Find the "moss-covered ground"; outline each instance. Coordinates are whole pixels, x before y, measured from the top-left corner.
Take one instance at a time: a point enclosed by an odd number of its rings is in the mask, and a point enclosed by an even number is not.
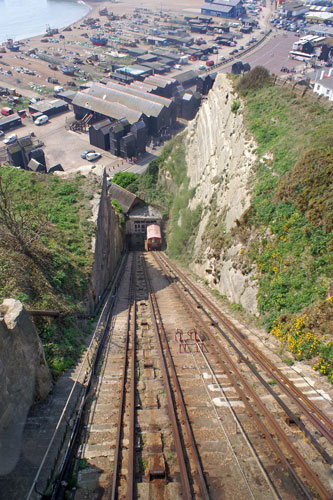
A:
[[[43,318],[36,321],[50,367],[55,375],[71,365],[80,353],[83,347],[84,338],[87,332],[87,326],[78,323],[73,313],[79,312],[86,293],[92,264],[91,239],[95,229],[93,223],[88,221],[92,214],[89,199],[97,188],[93,182],[79,176],[69,181],[56,177],[28,172],[12,167],[0,167],[0,301],[9,297],[21,300],[27,309],[58,310],[68,314],[60,320],[52,321]]]

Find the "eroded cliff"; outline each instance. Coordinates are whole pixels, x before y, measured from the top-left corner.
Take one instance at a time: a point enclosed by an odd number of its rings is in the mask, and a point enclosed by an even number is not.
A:
[[[190,188],[195,188],[195,192],[189,206],[192,210],[200,204],[204,207],[194,247],[194,253],[191,266],[195,273],[207,280],[211,286],[227,297],[230,301],[239,303],[252,314],[257,312],[256,294],[257,288],[251,278],[252,274],[250,269],[244,270],[240,256],[244,250],[241,242],[233,241],[229,243],[228,235],[250,205],[251,191],[251,183],[257,158],[255,153],[256,145],[244,125],[241,100],[237,97],[227,76],[220,74],[216,80],[214,86],[203,103],[197,116],[189,125],[186,141],[187,161],[187,174],[190,179]]]

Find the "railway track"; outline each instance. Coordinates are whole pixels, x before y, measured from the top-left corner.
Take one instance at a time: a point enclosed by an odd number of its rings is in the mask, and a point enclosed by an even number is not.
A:
[[[70,493],[78,500],[98,498],[205,499],[239,498],[276,499],[330,498],[327,472],[331,463],[332,439],[332,424],[323,411],[318,408],[241,332],[221,312],[214,302],[162,253],[146,253],[134,252],[129,255],[116,292],[111,292],[114,302],[111,317],[105,324],[104,341],[83,406],[81,428],[68,446],[72,451],[65,471],[61,471],[52,498],[65,498],[65,487],[72,484],[71,476],[77,477],[79,488]]]

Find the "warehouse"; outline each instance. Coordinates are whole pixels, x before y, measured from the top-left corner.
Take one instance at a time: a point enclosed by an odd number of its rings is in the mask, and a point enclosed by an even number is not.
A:
[[[163,97],[170,98],[173,96],[177,83],[176,79],[162,76],[158,75],[153,75],[146,78],[143,83],[144,84],[151,86],[152,90],[149,92],[159,95]]]
[[[80,120],[90,113],[94,116],[90,120],[91,123],[95,123],[109,117],[112,120],[119,120],[123,118],[128,118],[129,123],[133,124],[143,118],[143,113],[128,108],[128,107],[118,103],[108,102],[98,97],[81,92],[78,92],[72,102],[76,120]]]
[[[68,111],[68,104],[61,99],[57,99],[52,101],[46,102],[48,101],[41,101],[33,104],[29,104],[28,109],[30,114],[38,113],[39,112],[49,117],[63,112]]]
[[[16,113],[6,117],[0,118],[0,130],[5,132],[12,129],[16,128],[22,125],[22,121],[20,116]]]
[[[162,96],[155,93],[150,93],[147,89],[139,88],[135,87],[135,85],[126,86],[122,86],[118,85],[113,82],[108,82],[107,87],[139,97],[148,101],[158,103],[163,106],[168,110],[170,120],[167,126],[173,126],[175,123],[177,117],[176,112],[176,108],[174,102],[170,99]]]
[[[186,89],[187,89],[193,86],[196,86],[198,78],[198,74],[194,71],[193,70],[189,70],[179,74],[175,77],[179,85],[181,85]]]
[[[220,17],[231,18],[237,18],[241,16],[244,11],[242,4],[242,0],[205,0],[205,2],[201,8],[201,13],[207,15],[211,15]]]
[[[144,66],[140,65],[130,65],[132,66],[127,66],[120,68],[116,69],[116,73],[122,74],[140,80],[145,80],[143,79],[153,73],[153,70]]]
[[[148,134],[154,136],[158,136],[163,128],[173,126],[176,118],[172,101],[168,99],[153,95],[146,92],[141,92],[119,84],[110,82],[106,87],[99,84],[94,84],[83,92],[86,95],[92,96],[100,100],[105,103],[111,103],[115,105],[120,105],[129,109],[140,113],[147,124],[148,128]],[[122,118],[127,117],[126,113]],[[76,103],[74,99],[73,104]]]

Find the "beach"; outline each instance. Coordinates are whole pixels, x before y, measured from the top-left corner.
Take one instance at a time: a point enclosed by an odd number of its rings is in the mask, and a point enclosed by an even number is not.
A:
[[[91,9],[85,16],[66,28],[60,29],[58,34],[51,36],[40,35],[20,42],[20,52],[12,52],[8,50],[0,55],[0,85],[17,89],[22,94],[30,97],[31,92],[44,93],[52,93],[55,84],[50,84],[49,79],[57,80],[58,85],[66,86],[70,80],[72,85],[79,83],[90,77],[97,79],[101,77],[100,70],[96,64],[86,64],[86,59],[95,54],[102,56],[105,49],[93,47],[89,39],[85,37],[84,33],[94,34],[82,23],[85,18],[91,17],[100,19],[101,29],[108,20],[107,17],[98,15],[101,9],[106,8],[116,16],[131,16],[136,8],[152,10],[158,15],[162,13],[182,13],[186,14],[190,11],[199,13],[202,0],[184,1],[170,0],[165,4],[151,0],[146,0],[138,4],[135,0],[126,0],[125,2],[115,3],[109,1],[99,2],[85,2]],[[83,62],[80,66],[80,75],[76,74],[76,80],[69,76],[65,75],[58,69],[51,69],[49,63],[40,59],[35,54],[27,55],[35,49],[39,52],[44,51],[50,56],[67,64],[71,64],[74,57],[80,58]],[[57,28],[53,24],[50,19],[50,27]]]

